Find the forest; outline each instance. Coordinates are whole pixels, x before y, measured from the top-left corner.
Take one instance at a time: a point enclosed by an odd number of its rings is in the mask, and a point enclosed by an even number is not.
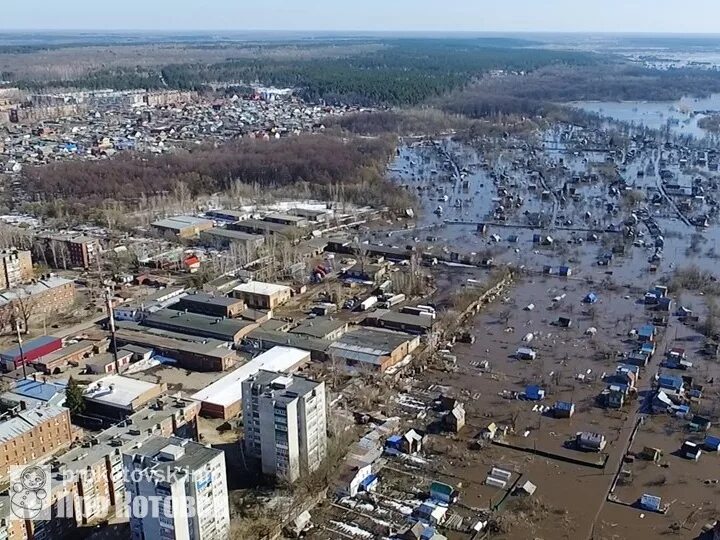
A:
[[[20,86],[33,89],[51,86],[62,88],[111,88],[122,89],[141,88],[154,89],[164,87],[183,89],[204,90],[209,82],[249,83],[298,88],[302,97],[310,101],[362,105],[414,105],[465,85],[493,69],[524,72],[551,65],[591,65],[600,60],[594,54],[525,47],[527,43],[514,40],[451,39],[407,39],[383,40],[375,50],[326,58],[289,58],[282,56],[229,58],[225,61],[205,64],[169,64],[158,68],[121,66],[101,68],[78,79],[47,82],[19,81]]]
[[[250,139],[235,141],[216,147],[202,147],[190,151],[159,156],[125,154],[111,159],[93,162],[66,162],[28,169],[26,173],[27,189],[34,201],[45,202],[62,199],[90,204],[107,199],[129,202],[141,197],[170,193],[181,183],[193,195],[229,190],[236,182],[257,185],[269,191],[299,184],[308,186],[310,192],[324,196],[341,184],[350,201],[385,204],[396,195],[395,190],[384,178],[384,168],[394,148],[392,140],[383,138],[346,138],[318,135],[265,141]]]

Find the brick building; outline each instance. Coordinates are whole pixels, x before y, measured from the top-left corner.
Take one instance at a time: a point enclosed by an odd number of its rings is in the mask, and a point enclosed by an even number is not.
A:
[[[68,409],[61,407],[47,406],[8,414],[4,417],[0,417],[0,482],[7,480],[12,466],[34,463],[70,446],[73,438],[73,430]]]
[[[34,274],[33,269],[31,252],[27,251],[12,249],[0,251],[0,289],[7,289],[19,286],[31,280]]]

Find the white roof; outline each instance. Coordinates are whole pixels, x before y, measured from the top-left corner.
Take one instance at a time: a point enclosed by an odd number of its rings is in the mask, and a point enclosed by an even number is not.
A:
[[[278,284],[253,281],[239,285],[233,290],[251,294],[271,295],[289,290],[290,288],[286,286]]]
[[[156,384],[117,375],[112,375],[98,380],[92,383],[85,389],[84,396],[86,400],[110,405],[115,407],[130,408],[133,401],[143,394],[157,386]]]
[[[192,395],[192,399],[211,404],[227,407],[242,399],[242,382],[262,370],[268,371],[283,372],[291,369],[301,363],[309,360],[310,356],[309,352],[294,348],[277,346],[251,360],[202,390]]]

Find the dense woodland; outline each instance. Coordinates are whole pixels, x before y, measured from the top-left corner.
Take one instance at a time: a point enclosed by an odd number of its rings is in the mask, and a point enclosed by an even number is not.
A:
[[[216,147],[204,147],[185,152],[158,156],[124,154],[112,159],[93,162],[67,162],[28,169],[26,173],[27,187],[34,200],[47,202],[57,198],[88,202],[109,199],[132,201],[142,195],[148,196],[172,192],[181,183],[193,195],[229,190],[236,182],[258,185],[266,189],[302,184],[310,186],[310,191],[325,194],[341,184],[349,199],[366,202],[382,203],[385,195],[392,196],[394,188],[386,183],[383,177],[385,166],[393,150],[393,141],[383,138],[345,138],[317,135],[266,141],[245,139]]]
[[[361,105],[414,105],[465,85],[492,69],[527,71],[550,65],[588,65],[599,61],[593,54],[516,47],[514,40],[493,41],[464,39],[430,40],[404,39],[384,42],[384,46],[373,52],[329,58],[290,59],[282,58],[239,58],[211,64],[173,64],[160,68],[120,67],[100,69],[80,79],[46,82],[41,86],[130,89],[135,88],[169,88],[204,90],[209,82],[253,83],[298,88],[302,96],[311,101],[323,100],[329,103],[347,103]],[[22,86],[35,89],[40,83],[21,81]]]
[[[476,92],[488,95],[510,97],[531,102],[563,102],[588,100],[611,101],[634,100],[659,101],[675,100],[685,95],[701,96],[720,91],[720,72],[716,71],[690,68],[659,70],[627,65],[598,64],[594,66],[554,66],[536,70],[524,76],[511,76],[499,78],[486,78],[473,88]]]

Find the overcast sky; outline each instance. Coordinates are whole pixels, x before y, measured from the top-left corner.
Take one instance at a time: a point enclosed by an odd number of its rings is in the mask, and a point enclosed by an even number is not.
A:
[[[188,29],[211,30],[368,30],[511,31],[637,32],[720,33],[720,0],[126,0],[105,2],[94,0],[0,0],[0,29],[74,29],[169,30]]]

